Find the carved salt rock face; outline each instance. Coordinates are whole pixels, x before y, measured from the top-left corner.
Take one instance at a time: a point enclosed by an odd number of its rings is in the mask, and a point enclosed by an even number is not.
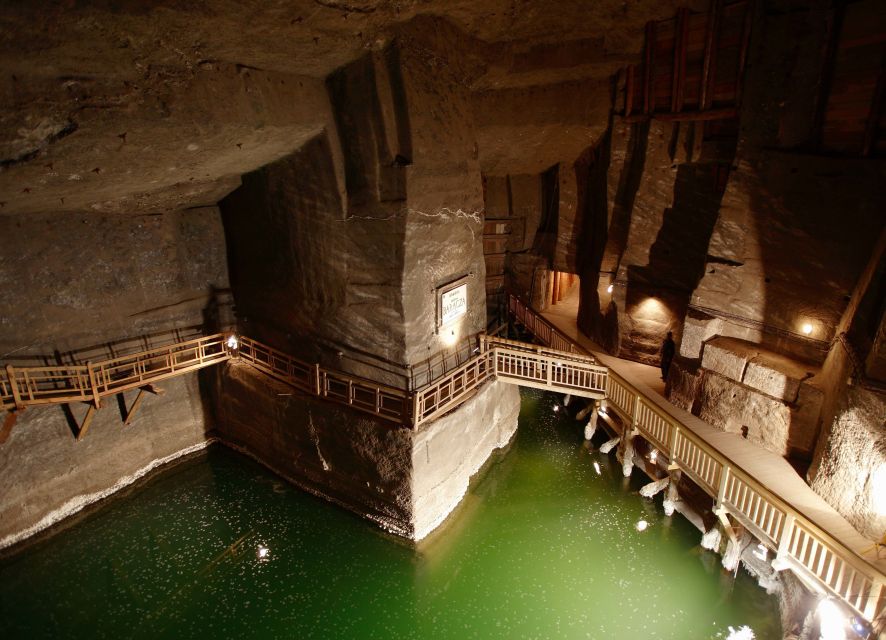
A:
[[[836,416],[830,431],[820,469],[811,484],[812,488],[839,511],[859,532],[872,540],[880,540],[886,530],[886,435],[883,428],[883,417],[886,413],[886,402],[881,394],[859,388],[850,388]]]
[[[737,350],[729,348],[732,344],[728,339],[717,338],[705,343],[702,358],[702,367],[708,370],[716,372],[737,382],[741,382],[748,360],[747,353],[742,353]]]

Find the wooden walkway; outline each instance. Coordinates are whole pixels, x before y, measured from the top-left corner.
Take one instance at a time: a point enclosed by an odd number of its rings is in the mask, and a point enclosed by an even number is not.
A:
[[[124,422],[128,421],[153,383],[232,360],[240,361],[305,393],[412,428],[455,409],[491,379],[598,399],[620,416],[628,438],[642,436],[716,500],[716,511],[721,518],[731,516],[774,552],[781,566],[789,568],[814,589],[837,596],[870,621],[886,612],[886,560],[878,559],[874,545],[863,537],[801,480],[787,462],[733,434],[722,432],[664,400],[652,368],[606,356],[577,330],[574,313],[539,314],[511,295],[508,309],[513,318],[529,329],[544,346],[482,335],[477,338],[476,356],[415,391],[394,388],[300,360],[247,337],[219,333],[99,362],[74,365],[20,368],[8,364],[0,374],[0,406],[9,411],[2,431],[7,434],[21,411],[32,405],[83,402],[91,404],[77,436],[82,439],[103,398],[133,389],[140,390]]]
[[[20,412],[30,406],[48,404],[89,403],[90,407],[79,429],[78,439],[85,436],[96,410],[101,408],[103,398],[133,389],[140,390],[125,419],[128,423],[147,391],[156,391],[153,383],[232,360],[240,361],[305,393],[414,428],[453,410],[473,394],[486,382],[492,379],[594,398],[604,398],[607,370],[589,356],[482,335],[477,338],[476,354],[460,367],[444,373],[416,391],[407,391],[303,361],[247,337],[219,333],[98,362],[72,365],[18,367],[8,364],[0,374],[0,407],[9,411],[2,431],[8,434]]]
[[[550,313],[540,314],[529,308],[520,299],[510,296],[509,313],[534,334],[534,327],[545,326],[542,335],[554,333],[595,357],[609,372],[605,406],[619,415],[629,438],[639,435],[656,447],[669,461],[673,468],[678,468],[715,499],[715,510],[723,517],[727,514],[742,525],[777,556],[772,565],[790,569],[813,590],[836,596],[870,622],[886,614],[886,560],[878,557],[876,544],[862,536],[838,513],[809,487],[783,458],[757,446],[736,435],[718,430],[695,416],[671,404],[664,398],[655,368],[606,355],[577,329],[575,309],[570,310],[568,305],[556,305]]]

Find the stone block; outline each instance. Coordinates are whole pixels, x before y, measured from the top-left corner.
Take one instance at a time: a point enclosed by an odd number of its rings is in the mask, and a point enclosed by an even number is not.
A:
[[[736,349],[733,341],[723,338],[715,338],[704,345],[702,356],[702,367],[707,370],[715,372],[737,382],[742,381],[748,361],[749,354],[742,349]]]
[[[780,455],[788,455],[790,448],[789,443],[791,432],[791,410],[784,403],[754,391],[732,380],[718,374],[706,371],[696,400],[699,417],[710,424],[728,432],[744,434],[748,440]]]
[[[782,371],[776,369],[763,362],[753,359],[748,362],[743,381],[746,385],[773,397],[792,403],[797,399],[801,380],[797,379]]]

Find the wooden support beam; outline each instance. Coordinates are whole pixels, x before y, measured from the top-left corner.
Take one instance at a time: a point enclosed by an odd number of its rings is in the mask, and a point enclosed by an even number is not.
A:
[[[143,399],[145,394],[145,388],[140,388],[137,395],[131,406],[128,410],[123,424],[126,426],[130,424],[134,416],[135,412],[139,406]]]
[[[656,35],[656,24],[653,20],[646,24],[646,35],[644,63],[644,113],[651,114],[654,109],[653,80],[654,54]]]
[[[95,408],[101,408],[101,403],[95,370],[91,362],[87,362],[87,368],[90,385],[93,397],[93,401]]]
[[[77,441],[83,440],[90,426],[97,408],[94,404],[89,404],[87,412],[83,420],[79,426],[77,437]]]
[[[553,285],[550,303],[552,306],[556,304],[559,299],[560,279],[560,275],[558,271],[553,271],[552,274]]]
[[[835,65],[837,47],[845,13],[845,1],[837,0],[827,20],[824,46],[822,50],[821,67],[821,74],[814,100],[814,112],[810,144],[811,149],[817,151],[821,146],[824,120],[832,83]]]
[[[627,67],[626,78],[626,87],[625,106],[624,113],[625,117],[630,116],[633,109],[633,100],[635,80],[635,65],[630,65]]]
[[[674,57],[672,75],[672,99],[671,110],[676,113],[681,111],[683,106],[686,62],[686,49],[688,37],[688,9],[684,8],[679,8],[677,15],[677,19],[675,35]]]
[[[700,112],[706,110],[711,106],[716,62],[716,50],[718,42],[718,35],[723,6],[723,0],[712,0],[711,8],[706,27],[704,56],[701,79],[699,108]]]
[[[884,103],[884,95],[886,95],[886,50],[885,48],[881,58],[880,67],[872,100],[866,122],[864,139],[862,151],[862,156],[866,157],[870,156],[877,141],[880,122],[882,118]]]
[[[707,121],[734,118],[738,115],[737,109],[732,107],[727,108],[715,109],[701,112],[697,111],[688,111],[677,113],[658,113],[649,115],[637,114],[623,120],[628,123],[643,122],[652,119],[663,121],[675,122],[692,121]]]
[[[745,12],[742,30],[741,40],[736,80],[736,94],[735,99],[736,107],[740,107],[743,88],[745,71],[751,31],[754,17],[755,5],[755,0],[748,0],[745,4]]]
[[[6,364],[6,371],[15,407],[20,410],[26,407],[22,401],[15,375],[15,367],[11,364]]]
[[[734,543],[738,544],[738,536],[731,522],[728,518],[726,508],[720,506],[715,509],[714,513],[716,514],[729,538]]]

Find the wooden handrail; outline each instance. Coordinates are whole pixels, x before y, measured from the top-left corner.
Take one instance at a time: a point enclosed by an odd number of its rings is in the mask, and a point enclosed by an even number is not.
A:
[[[854,550],[767,487],[741,464],[733,460],[661,407],[637,387],[609,368],[607,382],[606,405],[617,413],[628,431],[636,431],[656,447],[716,501],[715,508],[724,509],[743,524],[766,546],[776,552],[777,558],[804,580],[839,598],[870,622],[886,614],[886,562],[862,556],[860,550]],[[541,323],[524,322],[523,318],[541,319],[540,314],[512,294],[509,298],[509,312],[531,331]]]

